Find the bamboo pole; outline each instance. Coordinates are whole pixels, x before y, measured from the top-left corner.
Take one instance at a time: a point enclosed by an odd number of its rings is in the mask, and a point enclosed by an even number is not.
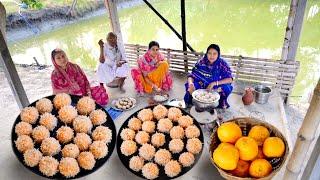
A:
[[[282,49],[282,54],[281,59],[287,61],[294,61],[295,59],[301,32],[306,6],[307,0],[291,0],[290,10],[289,12],[287,24],[284,41]]]
[[[118,0],[105,0],[105,5],[108,10],[109,15],[110,23],[112,30],[116,35],[117,33],[117,39],[119,47],[120,48],[124,50],[125,49],[124,46],[122,34],[119,20],[117,8],[117,4],[116,1]]]
[[[182,39],[183,51],[186,52],[187,50],[186,32],[185,13],[185,0],[181,0],[181,23]],[[184,68],[186,73],[188,73],[188,58],[186,57],[187,53],[184,53]]]
[[[143,0],[148,7],[164,22],[174,33],[180,40],[183,40],[183,38],[175,29],[160,13],[147,1],[149,0]],[[190,51],[194,52],[195,51],[186,41],[186,45],[190,50]]]
[[[287,58],[287,61],[295,61],[300,37],[301,32],[303,23],[306,6],[307,0],[298,0],[298,2],[295,16],[293,25],[292,30],[291,38],[289,42],[289,46]]]
[[[314,138],[315,138],[316,132],[320,122],[320,78],[316,87],[308,110],[301,127],[299,131],[297,140],[291,156],[288,162],[285,173],[284,178],[286,180],[293,180],[298,179],[298,177],[302,169],[303,165],[304,161],[305,163],[307,153]]]
[[[186,34],[186,28],[185,13],[185,0],[181,0],[181,23],[182,37],[183,51],[187,51],[187,47]]]
[[[284,41],[282,49],[282,54],[281,59],[283,60],[287,60],[288,53],[289,49],[289,44],[290,42],[293,29],[294,19],[296,14],[296,10],[298,2],[298,0],[291,0],[290,8],[288,18],[286,30],[285,34]]]
[[[0,65],[3,66],[4,72],[17,103],[20,109],[21,109],[29,105],[29,102],[27,96],[20,79],[14,64],[11,57],[6,41],[5,34],[5,33],[6,11],[2,3],[0,2],[0,32]]]
[[[304,171],[301,179],[310,179],[311,174],[312,176],[312,171],[313,171],[319,157],[320,153],[320,136],[318,136],[318,138],[316,142],[315,146],[312,152],[308,162]],[[319,174],[319,173],[320,172],[316,173]]]
[[[296,53],[298,45],[303,22],[304,13],[306,5],[306,0],[291,0],[290,8],[288,18],[287,24],[282,51],[281,59],[287,62],[290,61],[294,61],[296,56]],[[290,99],[286,98],[285,97],[284,101],[286,104],[289,100]]]
[[[6,26],[6,11],[4,6],[0,1],[0,29],[3,35],[6,37],[6,32],[5,30]]]

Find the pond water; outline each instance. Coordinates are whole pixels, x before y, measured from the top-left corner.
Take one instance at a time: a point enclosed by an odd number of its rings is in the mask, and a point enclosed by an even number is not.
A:
[[[279,59],[281,56],[281,52],[290,4],[290,0],[268,0],[264,1],[248,0],[186,0],[186,13],[187,41],[196,51],[204,51],[209,44],[214,43],[219,44],[222,50],[222,54],[233,55],[240,55],[265,58]],[[70,59],[85,68],[94,70],[98,63],[99,50],[97,40],[105,38],[106,33],[110,31],[109,20],[105,14],[100,16],[80,21],[70,25],[59,27],[53,31],[43,33],[34,37],[18,41],[9,41],[9,48],[14,61],[20,64],[29,64],[34,62],[33,57],[36,57],[40,64],[51,64],[50,53],[54,48],[59,47],[66,51]],[[314,0],[309,0],[307,5],[304,23],[301,35],[297,57],[301,64],[301,68],[293,91],[292,96],[300,96],[292,99],[296,101],[306,101],[310,93],[313,89],[320,75],[320,1]],[[182,43],[175,35],[145,4],[119,11],[120,22],[125,43],[141,44],[145,45],[151,40],[157,40],[161,47],[178,49],[182,49]],[[180,32],[181,28],[180,19],[180,0],[162,0],[152,2],[155,8]]]

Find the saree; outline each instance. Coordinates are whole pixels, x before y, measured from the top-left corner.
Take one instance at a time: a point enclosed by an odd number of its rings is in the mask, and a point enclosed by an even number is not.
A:
[[[73,95],[84,96],[88,95],[88,92],[90,92],[90,87],[89,82],[86,76],[80,67],[76,64],[74,64],[70,62],[67,63],[66,68],[65,70],[60,67],[60,66],[56,64],[55,60],[52,60],[52,61],[54,65],[54,69],[51,75],[51,79],[53,92],[54,94],[61,93],[67,93]]]
[[[188,77],[192,77],[194,81],[193,83],[194,83],[195,90],[200,89],[206,89],[210,83],[222,80],[226,78],[232,78],[232,73],[230,68],[228,64],[222,58],[218,57],[218,59],[213,63],[211,65],[208,59],[206,54],[203,58],[198,61],[192,71]],[[214,86],[213,89],[220,89],[220,93],[219,91],[220,97],[219,104],[218,108],[226,108],[230,107],[230,106],[227,101],[228,96],[230,95],[233,89],[232,85],[230,84],[221,84],[223,85]],[[184,97],[184,102],[185,100],[186,104],[191,105],[192,103],[192,96],[188,91],[189,83],[185,83],[186,93]]]
[[[167,61],[162,54],[159,53],[155,59],[151,57],[150,53],[151,52],[147,51],[144,56],[139,59],[138,60],[138,68],[132,69],[131,72],[132,77],[134,81],[136,91],[139,93],[152,93],[153,89],[151,84],[147,82],[146,77],[150,81],[156,86],[162,90],[167,91],[168,91],[172,88],[173,80],[171,75],[169,72],[169,65]],[[158,63],[156,59],[160,60],[159,61]]]

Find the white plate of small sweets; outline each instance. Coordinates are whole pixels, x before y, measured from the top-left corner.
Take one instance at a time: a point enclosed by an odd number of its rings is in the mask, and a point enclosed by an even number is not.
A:
[[[158,93],[153,96],[153,100],[158,103],[162,103],[168,101],[169,97],[169,95],[165,93]]]
[[[129,97],[122,97],[112,101],[112,106],[116,109],[121,111],[125,111],[133,109],[136,105],[136,99]]]
[[[193,98],[202,103],[213,103],[219,100],[220,96],[217,92],[213,91],[208,91],[204,89],[199,89],[195,91],[192,94]]]

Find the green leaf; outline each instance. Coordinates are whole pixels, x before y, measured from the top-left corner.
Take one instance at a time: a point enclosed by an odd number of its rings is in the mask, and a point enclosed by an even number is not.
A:
[[[42,9],[43,8],[43,4],[38,0],[22,0],[23,3],[27,4],[29,8],[34,9]]]

